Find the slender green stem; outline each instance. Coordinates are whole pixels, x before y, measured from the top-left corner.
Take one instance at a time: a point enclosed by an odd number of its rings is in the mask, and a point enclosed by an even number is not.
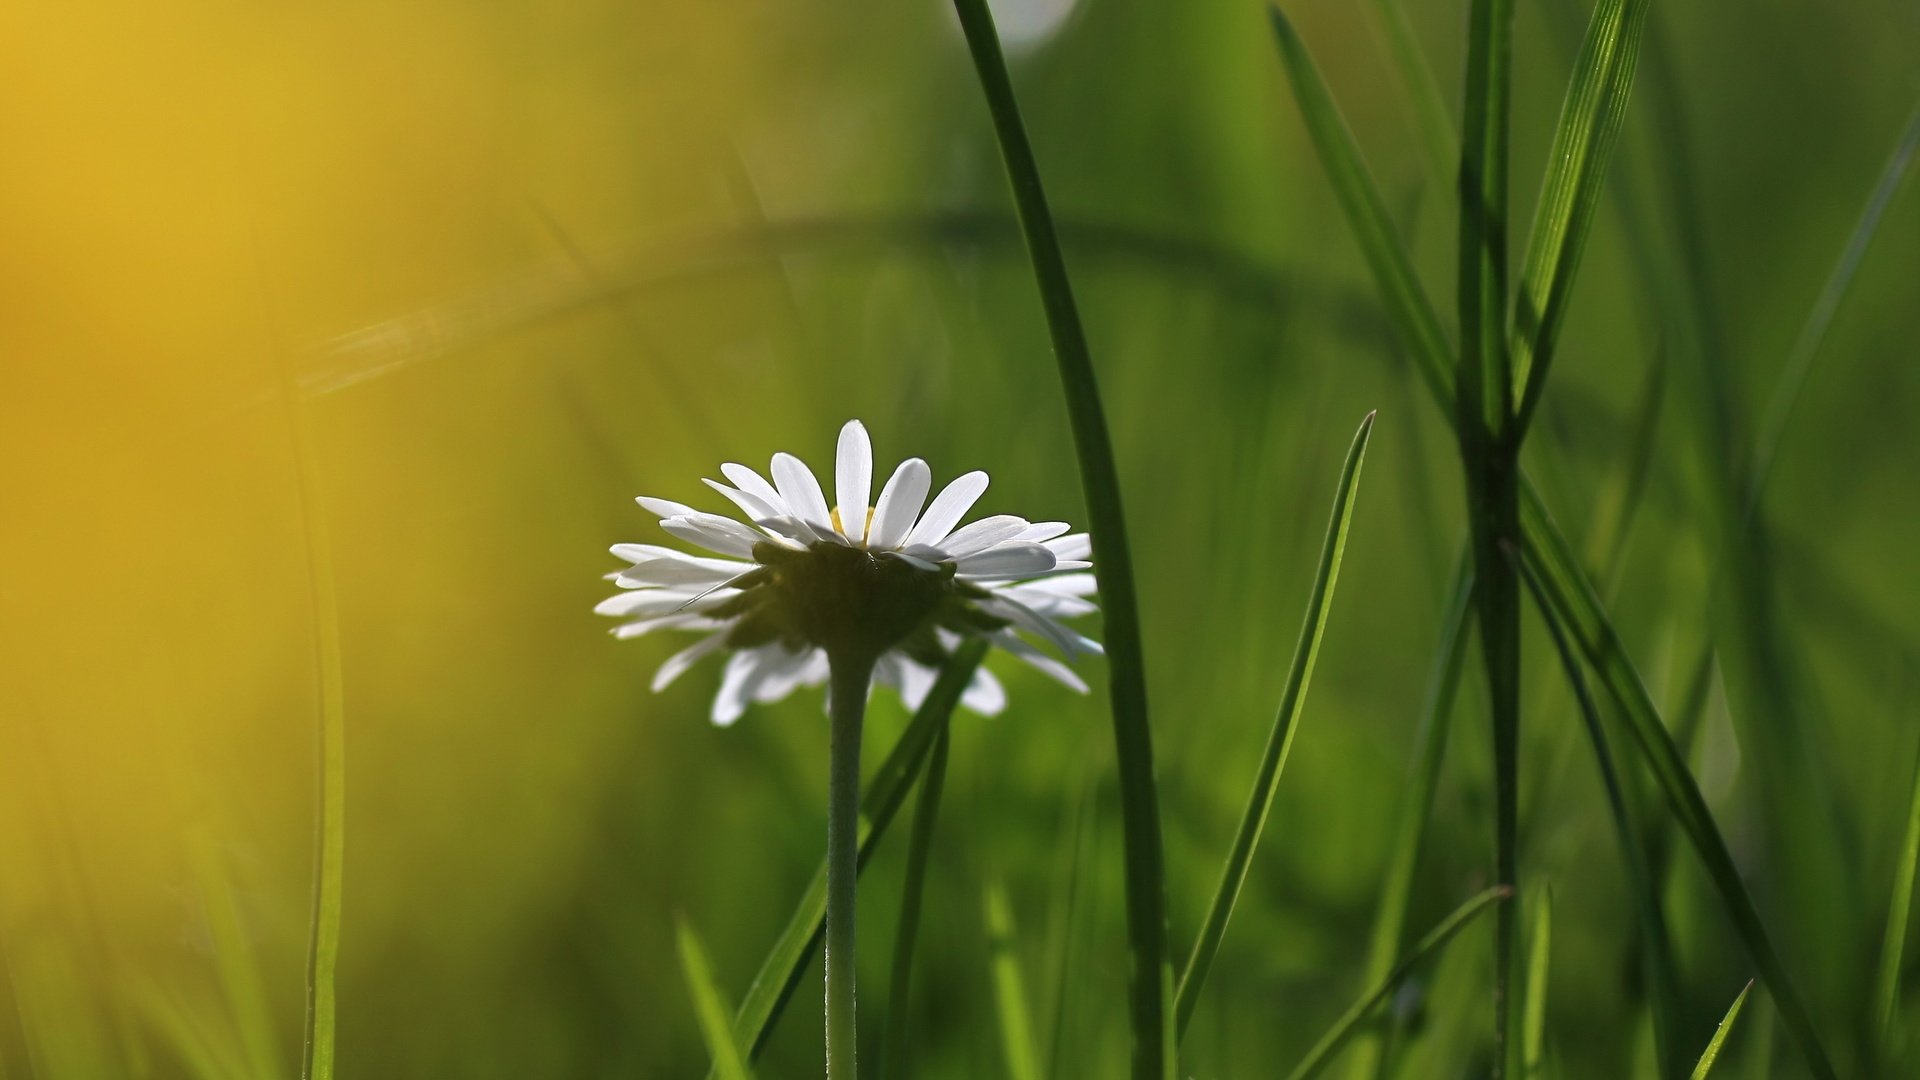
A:
[[[1751,979],[1733,1002],[1711,1039],[1691,1075],[1691,1080],[1706,1080],[1716,1063],[1725,1042],[1753,986]]]
[[[1899,982],[1915,879],[1916,865],[1920,863],[1920,765],[1916,765],[1914,776],[1907,825],[1898,863],[1875,987],[1873,1020],[1874,1024],[1875,1052],[1885,1056],[1889,1050],[1889,1036],[1898,999]]]
[[[900,912],[892,960],[887,1023],[883,1038],[882,1076],[890,1080],[903,1080],[908,1074],[911,975],[934,827],[944,786],[949,748],[949,731],[943,728],[936,736],[920,787],[911,829]]]
[[[831,657],[829,704],[831,731],[830,741],[827,876],[824,959],[826,991],[825,1025],[826,1073],[829,1080],[853,1080],[857,1077],[855,892],[858,875],[861,735],[874,661],[870,655],[842,653]]]
[[[986,0],[954,0],[992,120],[1036,278],[1066,399],[1089,513],[1094,559],[1100,573],[1122,819],[1130,952],[1130,1007],[1133,1041],[1132,1071],[1137,1080],[1163,1080],[1174,1075],[1176,1051],[1172,1020],[1173,976],[1167,941],[1164,865],[1137,599],[1114,455],[1088,347],[1055,228]]]
[[[293,444],[298,512],[305,540],[320,718],[315,735],[317,781],[313,886],[308,956],[302,1075],[305,1080],[332,1080],[335,1055],[335,986],[340,937],[344,851],[344,763],[345,733],[341,639],[331,545],[320,487],[318,457],[299,388],[283,363],[276,369]]]

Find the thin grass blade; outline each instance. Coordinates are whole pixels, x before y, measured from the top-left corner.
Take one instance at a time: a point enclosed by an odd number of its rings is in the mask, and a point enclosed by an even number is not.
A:
[[[1636,911],[1660,1076],[1675,1076],[1679,1070],[1672,1025],[1680,1013],[1671,942],[1661,902],[1660,880],[1651,866],[1597,707],[1575,652],[1531,567],[1521,564],[1523,577],[1539,608],[1575,698],[1599,770],[1616,839],[1620,847]]]
[[[1417,867],[1452,723],[1453,707],[1467,650],[1472,603],[1473,579],[1470,551],[1461,552],[1432,663],[1414,745],[1413,764],[1370,936],[1363,980],[1370,986],[1387,977],[1405,946],[1407,913],[1412,901]],[[1355,1048],[1348,1074],[1352,1080],[1373,1080],[1386,1065],[1384,1038],[1367,1036]]]
[[[1727,846],[1697,786],[1594,591],[1535,491],[1525,486],[1522,519],[1528,542],[1526,556],[1541,586],[1544,608],[1554,613],[1613,697],[1676,817],[1696,849],[1737,933],[1774,997],[1782,1017],[1816,1077],[1831,1080],[1836,1076],[1808,1009],[1784,967]]]
[[[1511,897],[1512,890],[1504,886],[1495,886],[1478,894],[1460,906],[1417,943],[1411,952],[1381,980],[1371,985],[1322,1037],[1288,1076],[1288,1080],[1306,1080],[1318,1074],[1356,1033],[1370,1012],[1389,997],[1400,983],[1417,967],[1490,906]]]
[[[928,756],[937,735],[944,730],[961,695],[986,651],[986,643],[973,639],[956,650],[907,728],[862,790],[859,862],[862,869],[891,823]],[[819,943],[823,929],[825,906],[825,868],[823,860],[785,928],[764,960],[733,1019],[733,1036],[736,1044],[746,1048],[750,1059],[758,1056]]]
[[[1887,923],[1875,987],[1873,1021],[1876,1052],[1884,1055],[1888,1051],[1893,1019],[1898,1001],[1899,983],[1915,881],[1916,866],[1920,864],[1920,764],[1916,764],[1910,796],[1908,821],[1894,880]]]
[[[1550,885],[1540,889],[1533,910],[1529,944],[1522,1031],[1522,1075],[1530,1080],[1542,1076],[1545,1046],[1546,1008],[1551,962],[1552,891]]]
[[[1434,308],[1415,271],[1412,259],[1362,158],[1354,138],[1308,50],[1280,8],[1268,9],[1281,56],[1309,135],[1397,330],[1429,389],[1440,399],[1451,398],[1453,354]]]
[[[1018,957],[1014,921],[1004,888],[996,881],[988,884],[983,901],[995,1001],[1008,1077],[1012,1080],[1040,1080],[1039,1056],[1033,1033],[1033,1025]]]
[[[1176,1006],[1178,1035],[1184,1035],[1242,886],[1278,787],[1305,699],[1327,622],[1353,512],[1359,477],[1375,417],[1371,412],[1363,420],[1350,447],[1338,482],[1332,515],[1285,689],[1255,778],[1254,785],[1201,930],[1180,979]]]
[[[912,969],[934,829],[945,782],[950,734],[944,727],[937,733],[919,790],[909,841],[899,918],[894,947],[882,1049],[882,1075],[894,1080],[907,1076],[908,1064]]]
[[[1372,6],[1386,38],[1390,52],[1405,84],[1419,121],[1418,125],[1432,166],[1443,187],[1453,181],[1459,137],[1430,64],[1421,50],[1412,26],[1399,0],[1375,0]]]
[[[1088,345],[1037,164],[1028,139],[987,0],[954,0],[998,141],[1047,322],[1069,414],[1089,516],[1094,560],[1100,575],[1122,821],[1130,954],[1130,1012],[1133,1040],[1133,1074],[1137,1080],[1166,1080],[1176,1073],[1172,967],[1167,938],[1165,869],[1149,721],[1145,665],[1135,584],[1116,462]]]
[[[1707,1080],[1753,985],[1751,979],[1736,998],[1719,1025],[1691,1075],[1691,1080]]]
[[[686,920],[679,919],[676,928],[676,938],[683,976],[703,1039],[713,1060],[713,1071],[720,1080],[749,1080],[751,1073],[728,1022],[728,1010],[722,994],[715,981],[706,951],[698,935]]]
[[[1787,426],[1833,320],[1853,281],[1885,213],[1910,171],[1916,150],[1920,150],[1920,104],[1916,104],[1838,259],[1792,347],[1763,417],[1747,493],[1749,514],[1764,487]]]
[[[1651,0],[1601,0],[1595,9],[1576,61],[1550,152],[1549,165],[1536,211],[1511,333],[1513,392],[1519,401],[1516,431],[1524,433],[1542,394],[1581,259],[1621,129],[1633,83]]]

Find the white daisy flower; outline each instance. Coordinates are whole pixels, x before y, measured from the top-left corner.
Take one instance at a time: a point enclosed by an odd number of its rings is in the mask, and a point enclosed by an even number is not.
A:
[[[916,457],[899,464],[871,504],[873,453],[866,428],[854,419],[840,433],[835,471],[836,506],[830,509],[818,479],[800,459],[782,452],[771,459],[772,482],[744,464],[721,465],[727,483],[704,481],[736,506],[752,525],[661,498],[638,498],[670,535],[722,557],[709,557],[651,544],[614,544],[612,553],[633,565],[608,576],[624,590],[596,606],[596,613],[626,620],[611,632],[624,640],[662,629],[704,631],[705,637],[666,660],[652,683],[658,692],[708,654],[732,649],[711,713],[716,724],[732,724],[751,703],[769,703],[828,680],[830,653],[842,651],[874,658],[873,679],[895,687],[911,709],[920,706],[946,656],[964,636],[980,635],[1078,692],[1088,688],[1074,671],[1022,635],[1051,646],[1070,660],[1102,648],[1060,621],[1094,611],[1089,537],[1062,524],[999,514],[960,524],[988,486],[987,474],[976,470],[953,480],[928,503],[932,474],[926,462]],[[990,672],[981,667],[962,696],[963,706],[989,716],[1004,709],[1006,692]]]

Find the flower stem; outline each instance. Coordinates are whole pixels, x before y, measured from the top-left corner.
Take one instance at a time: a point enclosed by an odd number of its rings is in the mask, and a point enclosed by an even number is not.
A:
[[[826,1074],[828,1080],[856,1080],[857,1070],[855,987],[856,967],[855,889],[858,871],[860,756],[863,719],[875,659],[867,654],[831,654],[829,795],[824,963],[825,969],[825,1028]]]

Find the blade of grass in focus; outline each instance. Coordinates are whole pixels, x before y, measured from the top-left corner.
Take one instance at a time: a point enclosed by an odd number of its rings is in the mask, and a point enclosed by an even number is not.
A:
[[[995,1001],[1008,1077],[1012,1080],[1039,1080],[1041,1075],[1029,1008],[1017,954],[1013,919],[1005,891],[997,880],[987,885],[984,898],[984,912]]]
[[[894,1080],[907,1076],[909,1041],[912,969],[934,828],[945,782],[950,734],[944,726],[935,736],[931,754],[921,779],[909,840],[901,905],[893,952],[885,1029],[883,1034],[881,1075]]]
[[[1417,278],[1411,258],[1352,136],[1310,54],[1281,9],[1276,6],[1268,8],[1279,50],[1309,135],[1368,264],[1390,316],[1431,392],[1443,399],[1451,397],[1453,355],[1431,301]]]
[[[1369,1013],[1389,997],[1397,986],[1423,961],[1436,952],[1486,908],[1511,896],[1511,890],[1504,886],[1494,886],[1473,897],[1459,907],[1416,944],[1410,953],[1381,980],[1371,985],[1321,1038],[1288,1076],[1288,1080],[1305,1080],[1318,1074],[1340,1049],[1354,1036]]]
[[[1512,357],[1507,347],[1508,269],[1508,164],[1510,131],[1513,0],[1473,0],[1470,4],[1459,182],[1459,235],[1456,283],[1460,341],[1454,388],[1454,410],[1475,564],[1479,634],[1487,682],[1494,765],[1495,879],[1500,884],[1517,889],[1518,857],[1520,623],[1516,574],[1502,548],[1518,540],[1517,464],[1519,447],[1514,420]],[[1517,1073],[1517,1046],[1511,1035],[1516,1004],[1512,990],[1520,914],[1518,893],[1495,914],[1493,991],[1493,1077],[1497,1080]]]
[[[1371,412],[1362,421],[1347,454],[1337,486],[1333,510],[1298,641],[1279,706],[1242,818],[1194,947],[1181,975],[1176,1007],[1176,1035],[1184,1035],[1243,884],[1277,789],[1304,704],[1330,611],[1357,493],[1359,478],[1375,417]]]
[[[1920,863],[1920,764],[1916,764],[1910,796],[1908,820],[1896,870],[1873,1000],[1873,1050],[1887,1062],[1893,1019],[1898,1001],[1899,983],[1915,881],[1916,865]]]
[[[1546,1009],[1551,958],[1552,890],[1548,884],[1540,889],[1533,910],[1529,944],[1522,1031],[1522,1076],[1529,1080],[1541,1076],[1544,1058]]]
[[[1680,1066],[1671,1025],[1681,1016],[1671,941],[1662,907],[1661,882],[1651,867],[1598,710],[1580,666],[1579,660],[1532,569],[1522,564],[1522,575],[1539,608],[1575,698],[1599,770],[1611,820],[1627,873],[1628,885],[1636,910],[1638,935],[1643,951],[1642,962],[1655,1038],[1659,1076],[1677,1076]]]
[[[1716,1062],[1725,1041],[1739,1015],[1753,984],[1750,980],[1736,998],[1719,1025],[1691,1075],[1691,1080],[1706,1080]]]
[[[1595,8],[1573,72],[1551,148],[1548,168],[1536,210],[1511,331],[1513,392],[1520,400],[1514,424],[1517,438],[1524,434],[1543,392],[1557,341],[1624,118],[1651,0],[1602,0]]]
[[[1527,488],[1522,512],[1529,542],[1526,554],[1541,586],[1542,606],[1556,615],[1615,700],[1673,812],[1694,845],[1739,937],[1754,961],[1814,1074],[1822,1080],[1833,1080],[1835,1074],[1804,1001],[1786,971],[1709,809],[1596,596],[1535,492]]]
[[[995,132],[1036,279],[1067,404],[1089,516],[1095,566],[1099,566],[1122,821],[1129,936],[1134,1078],[1138,1080],[1166,1080],[1176,1072],[1176,1039],[1172,1018],[1173,978],[1167,936],[1165,869],[1148,711],[1145,664],[1136,592],[1116,462],[1087,341],[1048,204],[986,0],[954,0]]]
[[[1451,727],[1454,702],[1467,650],[1472,602],[1473,576],[1470,550],[1461,552],[1429,674],[1419,724],[1414,737],[1413,762],[1371,932],[1363,980],[1371,985],[1387,977],[1405,946],[1407,912],[1412,903],[1416,872]],[[1373,1080],[1386,1067],[1385,1037],[1363,1032],[1352,1056],[1349,1074],[1352,1080]]]
[[[728,1012],[722,993],[715,982],[708,956],[699,936],[685,919],[678,919],[676,926],[676,938],[683,976],[702,1036],[713,1062],[713,1070],[720,1080],[749,1080],[751,1075],[728,1022]]]
[[[886,758],[863,787],[859,864],[863,868],[899,809],[927,757],[937,734],[944,729],[957,702],[985,653],[986,643],[976,639],[961,645],[950,658],[919,709]],[[777,941],[763,961],[734,1017],[733,1034],[737,1044],[747,1048],[749,1058],[757,1057],[797,985],[822,933],[825,907],[825,870],[823,861]]]

